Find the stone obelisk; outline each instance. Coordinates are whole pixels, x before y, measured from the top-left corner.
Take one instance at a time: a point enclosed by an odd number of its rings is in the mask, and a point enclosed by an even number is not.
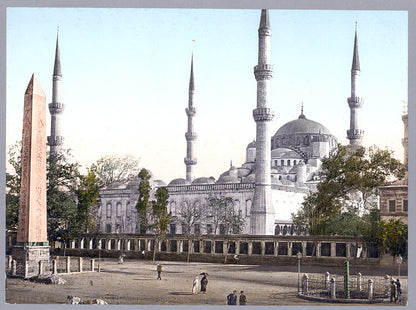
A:
[[[17,275],[26,278],[34,276],[39,274],[47,268],[49,260],[49,246],[47,236],[46,180],[46,102],[45,95],[34,74],[33,74],[25,93],[24,98],[23,128],[22,132],[21,181],[20,197],[18,214],[19,218],[18,222],[17,243],[12,252],[13,258],[16,262],[16,269]]]

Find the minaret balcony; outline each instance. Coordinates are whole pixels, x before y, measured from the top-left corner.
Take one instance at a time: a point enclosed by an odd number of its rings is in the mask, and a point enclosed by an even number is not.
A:
[[[61,146],[63,144],[64,138],[65,137],[59,136],[48,136],[47,139],[47,144],[50,146]]]
[[[261,121],[272,121],[274,117],[274,115],[273,111],[269,108],[258,108],[253,110],[253,117],[256,122]]]
[[[259,64],[254,67],[254,74],[257,81],[262,80],[270,80],[273,76],[273,65],[267,64]]]
[[[189,107],[185,109],[186,113],[188,117],[191,116],[191,117],[195,116],[196,112],[196,108],[194,107]]]
[[[197,134],[194,132],[186,132],[185,134],[186,140],[191,141],[196,140],[197,138]]]
[[[364,102],[363,98],[361,97],[349,97],[348,99],[348,103],[350,108],[361,108]]]
[[[193,158],[184,158],[184,163],[187,165],[196,165],[197,163],[197,159]]]
[[[362,137],[364,134],[364,130],[358,129],[349,129],[351,130],[347,130],[347,133],[348,139],[353,140],[362,138]]]
[[[63,112],[65,107],[63,103],[56,102],[58,103],[49,103],[49,110],[51,114],[59,114]]]

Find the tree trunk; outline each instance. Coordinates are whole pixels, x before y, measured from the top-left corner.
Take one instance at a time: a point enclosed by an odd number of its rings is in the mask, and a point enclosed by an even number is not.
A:
[[[190,248],[191,241],[192,240],[188,239],[188,245],[187,260],[188,264],[190,260],[190,250],[191,246]]]
[[[225,255],[224,264],[226,264],[229,250],[230,246],[230,244],[231,243],[227,242],[227,249]]]
[[[157,248],[158,248],[159,239],[157,235],[155,238],[155,242],[153,252],[153,261],[155,261]]]

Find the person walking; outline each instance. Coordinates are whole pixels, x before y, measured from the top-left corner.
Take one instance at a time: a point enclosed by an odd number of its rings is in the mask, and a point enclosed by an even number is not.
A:
[[[247,305],[247,298],[245,294],[244,296],[244,291],[242,291],[240,292],[239,301],[239,305]]]
[[[206,293],[208,281],[206,275],[203,275],[202,279],[201,280],[201,292],[205,294]]]
[[[199,290],[200,281],[198,275],[193,281],[192,293],[194,294],[198,294]]]
[[[157,266],[157,280],[161,280],[161,274],[163,266],[159,264]]]
[[[401,288],[401,284],[399,279],[397,279],[396,283],[397,289],[397,293],[399,301],[401,298],[401,292],[402,294]]]
[[[232,294],[231,292],[227,297],[227,304],[230,305],[236,305],[237,303],[237,297],[236,292],[238,291],[234,290]]]
[[[396,302],[397,300],[397,286],[394,280],[391,280],[391,289],[390,302]]]

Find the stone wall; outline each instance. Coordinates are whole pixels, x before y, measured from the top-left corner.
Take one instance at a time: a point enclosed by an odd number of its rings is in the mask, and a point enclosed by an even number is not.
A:
[[[407,226],[408,222],[408,211],[405,204],[408,204],[408,185],[394,185],[390,186],[379,187],[380,216],[382,220],[387,221],[391,219],[399,219],[403,221]]]

